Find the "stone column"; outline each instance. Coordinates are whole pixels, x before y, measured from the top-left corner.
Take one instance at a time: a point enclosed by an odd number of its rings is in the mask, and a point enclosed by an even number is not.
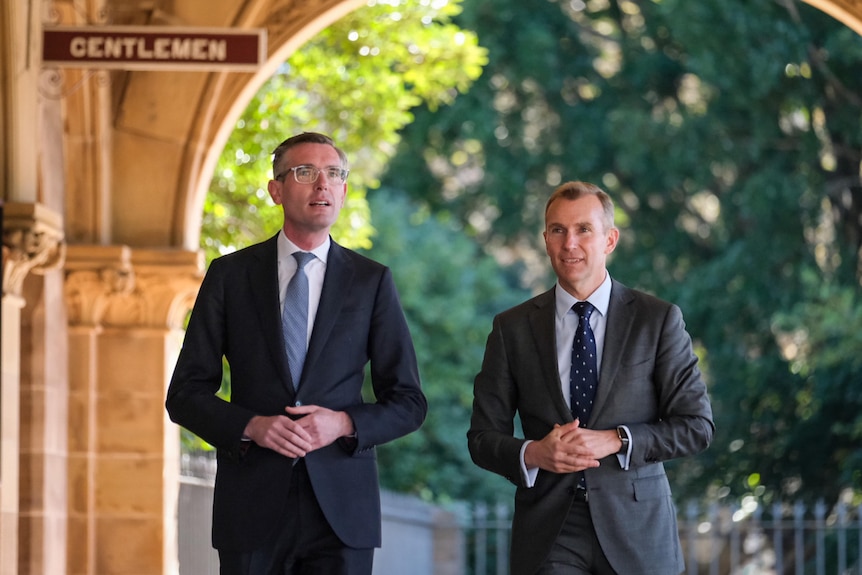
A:
[[[43,428],[48,402],[44,392],[34,401],[33,374],[46,365],[45,337],[38,338],[42,346],[32,344],[37,338],[24,336],[23,332],[44,331],[36,325],[44,315],[33,311],[53,305],[58,309],[62,302],[46,302],[41,289],[58,291],[62,280],[57,270],[63,261],[62,223],[59,215],[39,204],[9,203],[4,206],[3,245],[2,350],[2,385],[0,389],[0,517],[0,574],[31,573],[30,555],[25,552],[19,561],[19,546],[27,551],[33,543],[43,542],[45,509],[63,497],[63,491],[49,498],[45,470],[49,451],[52,471],[58,473],[60,482],[65,477],[61,450],[49,448]],[[59,543],[51,551],[64,553],[64,540],[61,535],[50,540]],[[64,410],[55,397],[51,406]],[[54,436],[53,448],[63,440]],[[63,325],[58,338],[63,339]],[[36,563],[40,568],[44,567],[40,560]],[[33,513],[40,516],[33,520]]]
[[[166,388],[178,353],[185,317],[195,297],[203,269],[200,254],[186,251],[134,250],[125,246],[69,246],[65,289],[69,324],[69,490],[67,574],[106,575],[134,572],[141,575],[177,572],[176,513],[179,479],[179,429],[168,421],[164,407]]]

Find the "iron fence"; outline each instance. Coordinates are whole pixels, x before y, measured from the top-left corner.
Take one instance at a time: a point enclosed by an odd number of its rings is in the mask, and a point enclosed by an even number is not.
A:
[[[860,552],[862,548],[862,507],[840,502],[831,508],[821,501],[809,506],[801,502],[784,502],[765,507],[750,498],[738,504],[710,504],[688,503],[679,512],[680,534],[686,560],[686,575],[862,575]],[[508,575],[507,561],[511,511],[508,505],[475,504],[469,508],[465,525],[468,557],[467,575]]]

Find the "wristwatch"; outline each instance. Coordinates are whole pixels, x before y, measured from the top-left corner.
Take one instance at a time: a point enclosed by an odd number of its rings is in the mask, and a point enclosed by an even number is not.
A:
[[[619,438],[622,444],[621,448],[618,452],[619,455],[626,455],[628,452],[629,442],[629,438],[627,433],[625,429],[621,426],[617,426],[616,430]]]

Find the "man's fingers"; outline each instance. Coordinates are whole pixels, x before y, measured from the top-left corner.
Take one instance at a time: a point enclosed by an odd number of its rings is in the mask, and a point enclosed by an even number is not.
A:
[[[576,419],[572,422],[570,422],[556,428],[560,434],[560,438],[564,440],[568,439],[570,435],[580,429],[580,423],[578,419]]]
[[[289,418],[282,418],[283,430],[281,435],[292,442],[300,445],[304,445],[305,449],[310,449],[313,438],[312,436],[306,428],[306,425],[302,424],[301,420],[295,421]]]
[[[303,405],[299,406],[288,406],[284,409],[288,414],[295,415],[306,415],[318,410],[321,409],[319,406],[313,405]]]
[[[568,454],[568,455],[555,462],[552,470],[558,473],[571,473],[581,471],[588,468],[599,467],[599,461],[594,459],[573,454]]]
[[[254,437],[257,443],[262,446],[273,450],[288,457],[301,457],[313,448],[312,438],[308,431],[296,422],[285,416],[277,416],[263,418],[259,420],[255,430]]]
[[[312,444],[308,441],[295,434],[291,433],[287,435],[278,435],[273,440],[272,449],[280,453],[289,457],[304,457],[312,448]]]

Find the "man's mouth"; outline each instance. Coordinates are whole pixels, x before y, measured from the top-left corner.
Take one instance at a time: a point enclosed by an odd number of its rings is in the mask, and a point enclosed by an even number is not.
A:
[[[310,205],[315,206],[323,206],[325,207],[330,205],[330,203],[326,201],[320,200],[322,201],[315,201],[310,203]]]

